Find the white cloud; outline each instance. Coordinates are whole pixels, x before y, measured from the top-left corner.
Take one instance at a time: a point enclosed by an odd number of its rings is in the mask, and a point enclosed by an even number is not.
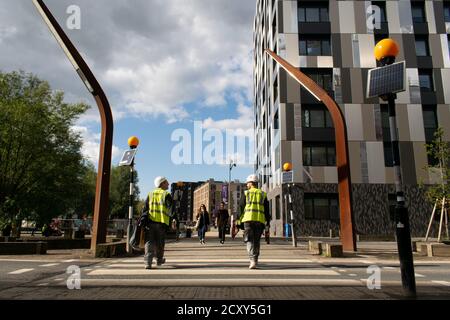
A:
[[[253,108],[240,104],[237,106],[238,118],[232,119],[213,120],[211,117],[208,118],[203,121],[203,127],[206,129],[212,128],[222,130],[232,130],[238,133],[242,133],[248,130],[253,130]]]
[[[80,134],[83,141],[82,152],[85,158],[89,160],[97,167],[99,159],[100,145],[100,139],[101,137],[99,133],[94,133],[88,128],[84,126],[72,126],[73,131]],[[112,150],[112,161],[114,165],[116,159],[117,160],[122,155],[123,151],[118,148],[117,146],[113,145]]]

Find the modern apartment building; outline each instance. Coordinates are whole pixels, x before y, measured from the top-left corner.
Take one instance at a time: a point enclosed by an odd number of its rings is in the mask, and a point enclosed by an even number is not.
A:
[[[407,90],[397,95],[396,106],[402,175],[407,206],[409,210],[412,236],[424,236],[431,213],[431,205],[425,201],[424,192],[420,185],[439,183],[439,177],[423,167],[434,161],[426,155],[425,143],[431,141],[437,126],[444,127],[445,141],[450,141],[450,58],[449,54],[450,30],[450,1],[349,1],[257,0],[254,28],[254,106],[257,161],[255,167],[263,189],[268,192],[273,218],[272,233],[283,234],[283,224],[287,222],[284,197],[287,190],[281,183],[282,163],[289,162],[293,163],[294,177],[293,199],[298,236],[328,235],[330,230],[339,233],[339,215],[334,130],[328,111],[271,59],[264,52],[265,47],[272,50],[321,85],[338,103],[346,119],[349,150],[355,232],[361,235],[393,235],[395,231],[391,215],[395,200],[395,193],[387,105],[383,100],[376,98],[366,99],[367,71],[378,66],[373,54],[374,45],[381,39],[391,37],[402,47],[396,61],[406,60]],[[375,27],[372,15],[379,12]]]
[[[180,221],[187,222],[193,221],[194,213],[195,212],[194,205],[194,190],[204,182],[202,181],[198,182],[179,182],[171,184],[171,194],[175,202],[177,210],[176,212],[179,216]]]

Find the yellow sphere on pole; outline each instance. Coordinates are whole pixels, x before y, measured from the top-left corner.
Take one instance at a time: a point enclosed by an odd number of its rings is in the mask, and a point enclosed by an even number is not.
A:
[[[139,145],[139,139],[137,137],[133,136],[131,136],[128,140],[128,144],[130,148],[134,149],[135,148]]]
[[[387,57],[395,57],[398,55],[399,51],[399,46],[395,40],[388,38],[382,40],[377,43],[374,49],[374,54],[376,59],[379,61]]]
[[[283,164],[283,170],[286,171],[291,171],[292,169],[292,164],[289,162],[287,162]]]

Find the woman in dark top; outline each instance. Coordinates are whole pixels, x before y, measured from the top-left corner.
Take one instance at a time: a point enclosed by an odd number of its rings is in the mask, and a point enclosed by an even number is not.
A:
[[[209,219],[209,215],[204,204],[202,204],[199,209],[197,214],[198,226],[198,236],[201,244],[205,244],[205,234],[210,223]]]
[[[229,215],[228,210],[225,209],[225,203],[221,201],[219,212],[218,210],[217,219],[217,224],[219,232],[219,239],[221,244],[224,244],[225,240],[226,228],[228,224]]]

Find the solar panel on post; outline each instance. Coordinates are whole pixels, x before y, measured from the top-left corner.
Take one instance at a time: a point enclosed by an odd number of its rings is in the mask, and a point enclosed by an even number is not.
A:
[[[390,93],[394,93],[398,92],[405,91],[406,81],[405,65],[405,61],[401,61],[393,64],[369,70],[368,77],[368,83],[366,97],[370,98],[382,96]]]
[[[137,151],[137,149],[133,149],[125,151],[121,160],[119,163],[119,166],[130,166],[132,163],[134,158]]]

